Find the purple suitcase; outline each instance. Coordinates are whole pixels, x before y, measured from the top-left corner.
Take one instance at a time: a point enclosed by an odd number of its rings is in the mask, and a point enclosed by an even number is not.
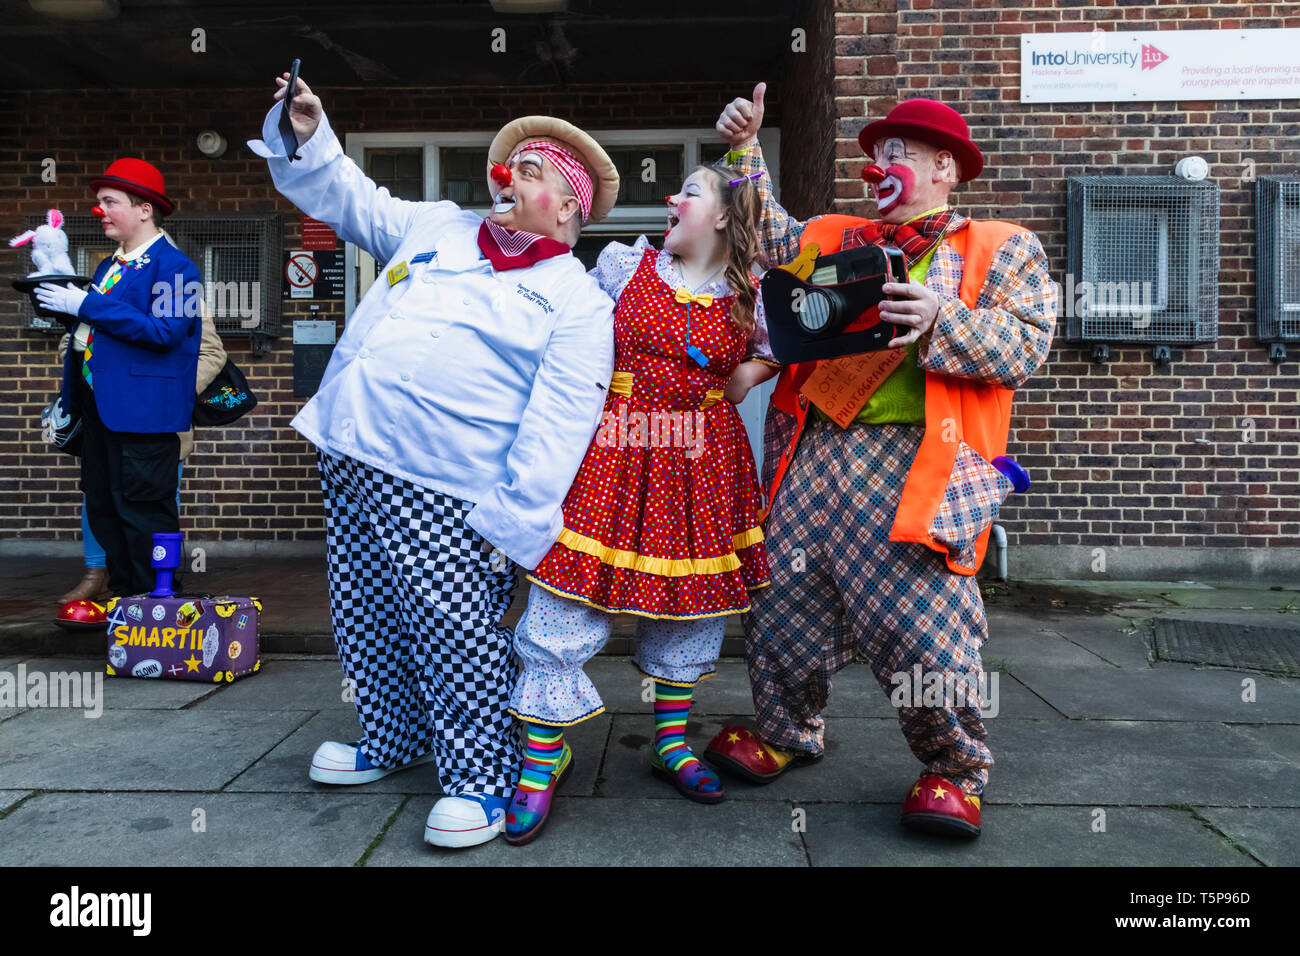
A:
[[[218,683],[229,682],[260,670],[259,634],[261,605],[257,598],[242,597],[177,595],[169,597],[154,597],[145,594],[111,600],[107,606],[108,656],[107,674],[121,677],[157,678]]]

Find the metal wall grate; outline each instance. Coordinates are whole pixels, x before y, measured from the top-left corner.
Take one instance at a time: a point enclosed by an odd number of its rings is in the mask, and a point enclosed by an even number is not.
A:
[[[1300,341],[1300,174],[1260,176],[1256,184],[1256,204],[1258,239],[1257,274],[1257,331],[1261,342]]]
[[[219,332],[278,336],[281,330],[282,224],[278,214],[177,214],[166,218],[162,226],[174,242],[197,266],[204,284],[204,296]],[[115,251],[117,243],[105,237],[100,218],[87,214],[65,215],[63,229],[69,238],[69,255],[78,274],[91,276],[100,261]],[[28,328],[62,334],[64,326],[35,315],[28,297],[22,296],[22,317]],[[46,220],[44,214],[24,216],[24,228],[33,228]],[[31,270],[30,251],[24,263],[24,273]]]
[[[1189,182],[1173,176],[1092,176],[1070,178],[1068,188],[1068,261],[1073,299],[1067,306],[1067,338],[1072,341],[1168,343],[1214,342],[1217,338],[1219,249],[1219,188],[1211,182]]]
[[[220,333],[258,333],[273,337],[281,334],[281,284],[283,277],[281,216],[271,213],[179,214],[166,218],[163,224],[178,246],[198,267],[205,286],[205,297]]]

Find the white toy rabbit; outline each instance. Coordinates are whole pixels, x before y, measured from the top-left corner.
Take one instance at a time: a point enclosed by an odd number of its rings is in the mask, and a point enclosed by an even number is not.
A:
[[[69,244],[67,235],[61,228],[65,217],[56,209],[49,209],[46,223],[9,240],[9,246],[16,247],[28,242],[32,242],[31,257],[35,268],[28,277],[50,275],[76,275],[68,254]]]

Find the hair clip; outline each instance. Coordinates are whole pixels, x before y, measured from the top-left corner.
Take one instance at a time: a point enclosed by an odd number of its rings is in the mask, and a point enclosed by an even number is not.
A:
[[[762,170],[737,179],[728,181],[728,186],[736,186],[748,180],[756,180],[763,175],[763,171]]]

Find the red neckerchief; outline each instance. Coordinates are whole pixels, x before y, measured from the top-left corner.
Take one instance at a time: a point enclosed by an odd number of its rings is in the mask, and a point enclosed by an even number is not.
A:
[[[867,244],[886,245],[895,245],[901,250],[909,270],[918,261],[938,242],[959,217],[951,209],[940,211],[919,220],[900,225],[872,221],[845,232],[842,245],[845,249]]]
[[[477,242],[480,250],[490,261],[494,269],[500,271],[530,266],[547,258],[572,253],[569,246],[556,240],[531,233],[504,228],[485,218],[478,233]]]

